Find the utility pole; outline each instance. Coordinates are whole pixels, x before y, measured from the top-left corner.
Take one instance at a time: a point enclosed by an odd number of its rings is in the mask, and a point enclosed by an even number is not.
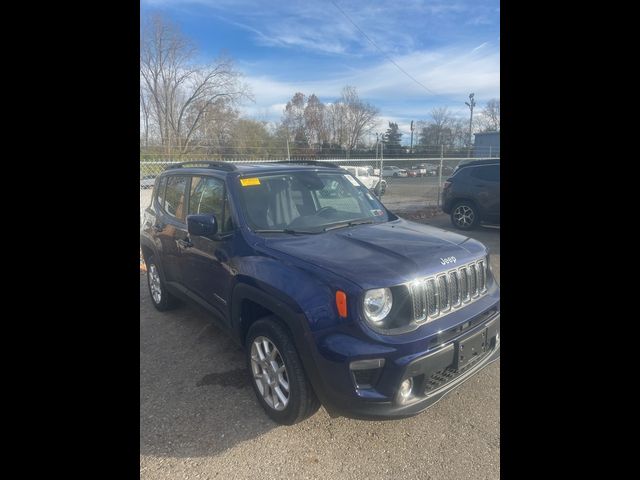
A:
[[[444,144],[441,145],[440,162],[439,172],[438,189],[438,207],[440,208],[442,207],[441,200],[442,174],[443,167],[444,153]]]
[[[470,117],[469,134],[469,138],[468,157],[470,157],[471,147],[472,141],[471,143],[472,137],[472,128],[473,112],[473,108],[474,108],[476,104],[474,98],[474,93],[470,93],[469,98],[469,102],[465,102],[465,106],[466,105],[469,107],[470,111]]]
[[[413,146],[413,138],[414,126],[414,122],[412,119],[411,124],[411,141],[410,154],[414,153],[413,152],[412,148]]]
[[[381,150],[380,155],[381,153],[380,166],[380,180],[382,180],[383,169],[384,155],[383,156],[384,148],[384,134],[383,136],[383,140],[380,145],[381,145]]]
[[[286,143],[287,145],[287,158],[289,162],[291,161],[290,156],[289,144],[289,140],[288,129],[287,131]]]

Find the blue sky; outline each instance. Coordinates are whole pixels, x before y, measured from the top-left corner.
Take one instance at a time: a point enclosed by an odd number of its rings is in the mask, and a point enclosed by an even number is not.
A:
[[[246,102],[241,109],[246,116],[261,120],[276,121],[280,119],[284,106],[296,91],[316,95],[325,103],[335,101],[344,85],[355,85],[361,98],[380,108],[380,132],[386,129],[388,120],[398,122],[402,132],[408,133],[411,120],[428,120],[432,107],[447,106],[458,116],[468,117],[468,108],[463,104],[472,91],[480,108],[490,99],[500,97],[499,32],[500,9],[498,0],[439,0],[435,1],[405,0],[399,2],[352,0],[334,0],[340,9],[329,0],[285,0],[281,2],[250,0],[141,0],[141,16],[151,12],[160,12],[179,25],[183,32],[196,43],[203,61],[212,61],[223,51],[233,58],[255,97],[255,102]],[[427,88],[422,87],[399,70],[388,57]],[[367,35],[362,34],[349,20],[347,16]]]

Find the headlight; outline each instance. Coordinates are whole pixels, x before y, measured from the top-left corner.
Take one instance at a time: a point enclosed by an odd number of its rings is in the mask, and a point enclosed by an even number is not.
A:
[[[363,309],[366,319],[373,325],[377,327],[382,327],[384,320],[391,310],[393,304],[393,300],[391,290],[388,288],[371,289],[365,293],[363,304]]]

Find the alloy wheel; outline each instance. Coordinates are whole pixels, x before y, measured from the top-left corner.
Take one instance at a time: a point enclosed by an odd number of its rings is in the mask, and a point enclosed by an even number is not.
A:
[[[288,405],[290,398],[290,388],[288,376],[285,364],[283,359],[275,345],[267,337],[259,336],[253,342],[251,349],[251,365],[253,377],[257,387],[264,400],[267,405],[275,410],[280,411],[284,410]]]
[[[453,216],[455,221],[459,226],[464,227],[468,227],[472,225],[475,218],[475,214],[472,208],[466,205],[459,205],[455,210]]]
[[[158,304],[162,301],[162,294],[161,283],[159,273],[157,268],[155,264],[151,264],[148,271],[149,279],[149,285],[152,297],[155,303]]]

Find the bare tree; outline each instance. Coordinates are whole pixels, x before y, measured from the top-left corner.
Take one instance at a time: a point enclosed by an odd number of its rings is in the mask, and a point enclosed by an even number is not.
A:
[[[346,150],[348,156],[350,151],[361,145],[365,136],[375,125],[378,109],[371,105],[359,99],[356,89],[351,86],[345,86],[342,91],[341,97],[337,102],[327,105],[323,104],[315,94],[307,97],[301,92],[297,92],[286,105],[281,122],[282,129],[286,132],[289,139],[299,146],[322,145],[324,149],[328,142],[332,148],[337,147]]]
[[[321,144],[329,139],[325,119],[325,106],[314,93],[312,95],[308,97],[304,112],[304,119],[307,132],[307,137],[311,144]]]
[[[161,143],[166,153],[171,153],[171,148],[176,147],[179,153],[184,153],[188,150],[206,112],[212,109],[215,104],[221,100],[233,105],[243,97],[250,97],[247,89],[239,80],[240,74],[234,70],[232,62],[229,58],[220,58],[211,65],[198,65],[194,63],[196,49],[182,34],[178,28],[157,15],[152,17],[144,27],[141,34],[140,63],[141,83],[149,100],[147,108],[153,114],[148,117],[155,120]]]
[[[431,110],[431,115],[434,126],[435,124],[438,128],[442,129],[449,126],[452,120],[452,116],[449,111],[447,107],[438,107]]]
[[[341,147],[345,145],[347,140],[346,113],[346,106],[339,102],[337,102],[332,104],[328,105],[325,119],[326,129],[328,130],[331,144],[341,146]]]
[[[454,119],[447,107],[438,107],[431,110],[431,116],[432,120],[429,122],[419,122],[419,144],[425,146],[432,146],[451,145],[453,141],[452,128]]]
[[[500,131],[500,99],[492,99],[487,102],[485,107],[482,112],[483,131]]]
[[[344,105],[346,144],[344,145],[347,151],[347,158],[352,149],[354,149],[363,137],[372,130],[375,125],[377,116],[380,111],[375,107],[359,99],[355,86],[345,86],[342,91],[340,103]]]
[[[191,147],[197,147],[199,153],[225,153],[231,142],[236,124],[239,118],[239,112],[223,98],[218,98],[204,112],[198,126],[191,139]]]
[[[140,95],[140,111],[142,122],[142,135],[144,142],[144,146],[148,148],[149,134],[149,126],[150,114],[147,100],[146,93],[141,86]]]
[[[461,147],[470,148],[470,141],[467,123],[465,119],[457,118],[452,122],[452,143],[454,147]]]
[[[282,123],[288,133],[289,140],[292,141],[297,137],[299,138],[301,135],[306,137],[305,126],[305,118],[304,114],[306,97],[302,92],[296,92],[293,96],[290,101],[287,102],[282,120]]]

